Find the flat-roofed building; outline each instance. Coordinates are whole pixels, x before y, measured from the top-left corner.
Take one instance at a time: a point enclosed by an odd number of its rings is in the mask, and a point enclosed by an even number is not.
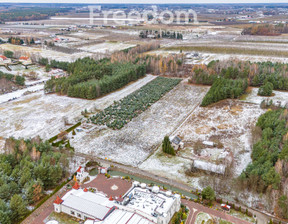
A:
[[[72,189],[61,198],[59,196],[54,202],[54,211],[58,213],[62,212],[85,221],[85,224],[163,224],[168,224],[175,213],[178,212],[181,206],[181,197],[177,194],[173,194],[170,191],[162,192],[158,186],[149,187],[145,184],[141,184],[138,182],[134,182],[133,186],[123,196],[116,197],[108,196],[98,192],[94,193],[85,188],[86,189],[81,189],[78,183],[76,182]]]
[[[77,189],[73,189],[64,195],[62,199],[58,198],[54,201],[54,210],[59,213],[62,212],[80,219],[84,220],[88,219],[99,220],[99,221],[103,220],[116,208],[113,202],[109,200],[106,196],[100,193],[94,193],[84,190],[80,189],[76,190]]]

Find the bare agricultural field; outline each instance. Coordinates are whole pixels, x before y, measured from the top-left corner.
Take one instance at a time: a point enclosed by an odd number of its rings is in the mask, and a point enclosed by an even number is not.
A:
[[[270,61],[276,63],[276,62],[281,63],[288,63],[288,58],[286,57],[270,56],[260,56],[245,54],[233,54],[211,53],[207,53],[199,52],[196,50],[183,50],[182,53],[187,54],[192,54],[197,52],[199,55],[198,57],[190,58],[185,60],[186,65],[187,64],[207,64],[212,61],[215,60],[235,60],[235,59],[244,61],[259,62],[263,62]],[[167,56],[171,54],[180,53],[180,51],[178,50],[168,50],[158,49],[160,50],[156,50],[148,52],[145,54],[154,55],[158,55]]]
[[[90,111],[93,110],[101,110],[112,104],[114,100],[118,100],[135,91],[155,78],[155,76],[147,75],[147,76],[131,84],[120,90],[98,99],[94,100],[87,100],[74,98],[70,98],[65,96],[59,96],[55,94],[50,94],[46,95],[42,92],[36,93],[21,97],[16,100],[0,104],[0,128],[1,132],[0,137],[7,138],[11,136],[18,138],[22,137],[27,138],[33,137],[38,135],[43,138],[47,139],[57,134],[62,130],[68,129],[64,126],[63,116],[67,117],[69,121],[73,123],[81,117],[81,112],[86,109]]]
[[[277,49],[271,48],[273,49],[264,48],[264,49],[257,47],[259,48],[252,48],[251,46],[247,47],[245,46],[241,47],[235,46],[216,46],[218,45],[213,46],[212,44],[208,45],[208,42],[206,45],[182,46],[174,46],[166,48],[167,50],[190,51],[203,52],[208,53],[229,54],[252,55],[266,56],[275,57],[286,57],[288,56],[288,52],[283,49]]]
[[[116,51],[118,51],[133,47],[134,47],[137,45],[129,44],[114,42],[104,42],[106,43],[95,44],[97,45],[86,46],[79,48],[81,50],[93,53],[108,53],[106,52],[112,53]]]
[[[128,165],[136,166],[143,162],[161,143],[165,135],[168,135],[174,131],[201,101],[208,90],[208,87],[196,86],[188,85],[183,81],[172,90],[163,96],[159,101],[155,103],[149,108],[131,121],[120,130],[114,130],[110,129],[105,126],[94,126],[91,129],[84,132],[77,133],[73,140],[70,141],[76,152],[83,153],[113,160]]]
[[[198,177],[196,173],[193,177],[185,175],[185,171],[191,167],[192,159],[199,159],[214,162],[215,158],[225,157],[232,154],[233,162],[232,172],[234,177],[240,175],[243,169],[245,169],[251,160],[250,156],[252,150],[251,135],[252,137],[251,129],[255,124],[259,116],[265,112],[265,110],[260,109],[259,105],[242,102],[238,100],[225,100],[208,107],[197,107],[195,110],[177,130],[173,134],[181,137],[186,145],[184,150],[182,150],[174,157],[170,158],[163,154],[160,147],[158,151],[141,164],[140,168],[161,175],[180,181],[184,181],[188,183],[193,187],[201,189],[201,180],[205,175]],[[194,145],[197,141],[202,142],[207,140],[220,143],[223,145],[221,150],[216,147],[212,148],[207,147],[202,149],[200,156],[196,156],[193,150]]]

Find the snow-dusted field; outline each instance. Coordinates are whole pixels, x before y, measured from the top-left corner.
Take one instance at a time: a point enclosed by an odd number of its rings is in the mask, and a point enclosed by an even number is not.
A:
[[[48,81],[46,80],[50,79],[49,75],[45,70],[44,66],[33,65],[28,67],[28,69],[25,69],[25,67],[21,65],[12,65],[14,66],[10,66],[11,70],[11,71],[8,70],[4,67],[0,67],[0,71],[2,72],[11,74],[16,75],[25,76],[23,75],[28,74],[31,72],[36,72],[36,73],[38,76],[37,80],[30,80],[26,77],[25,81],[25,85],[29,85],[38,83],[44,81]]]
[[[88,100],[71,98],[64,96],[58,96],[55,94],[46,95],[42,92],[35,93],[25,96],[23,96],[16,100],[0,104],[0,138],[2,137],[6,138],[12,136],[17,138],[22,137],[27,138],[39,135],[43,138],[47,139],[59,133],[60,130],[67,129],[64,125],[63,118],[64,116],[68,117],[70,122],[75,122],[81,115],[81,111],[88,110],[101,110],[112,104],[114,100],[118,100],[135,91],[155,78],[155,76],[147,75],[147,76],[127,86],[127,87],[103,97],[95,100]],[[5,97],[6,94],[2,96]]]
[[[282,91],[273,91],[274,95],[270,97],[268,97],[258,96],[258,88],[252,88],[252,90],[250,94],[246,97],[245,101],[248,102],[259,104],[264,100],[268,100],[266,99],[270,100],[268,101],[272,100],[274,104],[277,104],[277,102],[281,102],[281,105],[284,106],[287,104],[288,104],[288,92]]]
[[[200,53],[196,51],[183,51],[184,54],[198,53],[199,57],[192,58],[186,59],[185,63],[190,64],[207,64],[212,61],[215,60],[235,60],[235,59],[244,61],[259,62],[263,62],[270,61],[276,63],[276,62],[281,63],[288,63],[288,58],[283,57],[271,56],[261,56],[237,54],[228,54],[204,53]],[[171,54],[179,53],[179,51],[167,50],[160,50],[162,49],[158,50],[147,52],[147,54],[154,55],[158,55],[167,56]]]
[[[95,126],[94,129],[83,132],[78,132],[74,139],[70,141],[76,152],[79,152],[97,156],[103,158],[107,158],[125,164],[136,166],[145,160],[153,150],[160,145],[165,135],[168,135],[173,132],[201,101],[208,90],[208,87],[203,87],[188,85],[183,81],[147,110],[135,118],[120,130],[115,130],[109,129],[105,126]]]
[[[261,114],[265,112],[257,105],[245,103],[233,100],[227,100],[214,106],[202,108],[198,108],[192,116],[179,128],[175,134],[181,136],[184,141],[195,142],[198,140],[203,141],[208,140],[213,141],[217,140],[221,142],[226,150],[233,153],[234,161],[234,172],[237,177],[246,167],[251,160],[250,155],[252,149],[250,144],[251,134],[251,129]]]
[[[79,48],[81,50],[93,53],[114,53],[112,52],[123,50],[131,47],[135,47],[136,45],[122,43],[118,43],[107,42],[103,43],[89,46],[86,46]]]
[[[222,143],[226,152],[232,153],[234,161],[233,172],[234,176],[238,176],[251,160],[250,155],[252,150],[251,141],[251,129],[261,114],[265,112],[264,110],[260,109],[259,105],[232,100],[227,100],[210,107],[197,107],[195,111],[189,117],[173,134],[181,137],[183,141],[190,144],[199,140],[202,142],[206,140],[216,141],[217,140]],[[189,146],[184,150],[177,157],[169,158],[162,153],[160,149],[140,165],[140,168],[145,170],[165,176],[169,178],[173,178],[178,181],[184,181],[191,184],[194,188],[199,188],[199,177],[189,177],[185,175],[185,171],[191,167],[192,162],[187,155],[187,150],[192,151],[194,149]],[[215,148],[207,148],[205,153],[203,159],[213,159],[215,153],[218,153],[219,149]],[[211,155],[211,157],[205,155],[206,154]]]
[[[11,92],[12,93],[8,93],[6,94],[0,95],[0,106],[1,108],[1,104],[9,101],[10,100],[17,98],[20,98],[24,93],[28,91],[33,92],[39,91],[44,89],[44,84],[39,84],[37,85],[36,85],[26,88]]]

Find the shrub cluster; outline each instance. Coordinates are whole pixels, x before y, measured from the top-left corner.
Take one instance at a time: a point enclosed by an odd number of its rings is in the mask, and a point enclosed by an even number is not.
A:
[[[23,76],[8,74],[9,73],[4,73],[0,71],[0,79],[4,78],[5,79],[13,82],[18,85],[23,86],[25,85],[25,78]]]
[[[247,80],[245,79],[236,79],[236,80],[221,78],[217,78],[213,83],[212,87],[209,90],[203,100],[201,104],[201,106],[208,106],[208,105],[219,101],[225,99],[229,98],[233,99],[237,98],[243,94],[248,86]]]

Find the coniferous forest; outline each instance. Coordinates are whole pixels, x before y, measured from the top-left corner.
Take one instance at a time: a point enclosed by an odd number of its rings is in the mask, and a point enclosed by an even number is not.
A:
[[[101,96],[116,90],[124,86],[130,82],[138,79],[142,77],[146,74],[146,69],[145,65],[141,64],[125,63],[111,63],[109,59],[103,59],[99,61],[96,61],[90,58],[86,58],[82,59],[79,59],[73,63],[66,65],[67,64],[60,65],[61,67],[65,66],[70,74],[70,76],[56,79],[57,78],[53,78],[46,82],[45,87],[45,93],[51,93],[55,92],[73,97],[88,99],[94,99]],[[56,66],[60,64],[56,62],[51,62]]]
[[[288,129],[286,124],[288,120],[287,110],[279,109],[277,110],[270,110],[264,114],[260,116],[257,122],[256,126],[260,131],[260,140],[254,144],[251,157],[252,157],[252,161],[245,170],[244,170],[239,178],[241,185],[244,189],[248,189],[260,193],[264,193],[270,185],[274,189],[278,189],[280,185],[281,177],[276,171],[274,166],[278,160],[283,160],[288,161],[288,145],[287,140],[285,141],[284,135],[287,134]]]
[[[45,195],[44,191],[55,188],[66,174],[66,169],[68,166],[68,161],[65,155],[59,152],[53,150],[48,141],[44,142],[39,138],[29,139],[26,140],[22,139],[18,140],[13,138],[6,139],[5,150],[5,154],[0,154],[0,223],[6,224],[17,223],[29,214],[28,205],[34,205],[42,199]]]

